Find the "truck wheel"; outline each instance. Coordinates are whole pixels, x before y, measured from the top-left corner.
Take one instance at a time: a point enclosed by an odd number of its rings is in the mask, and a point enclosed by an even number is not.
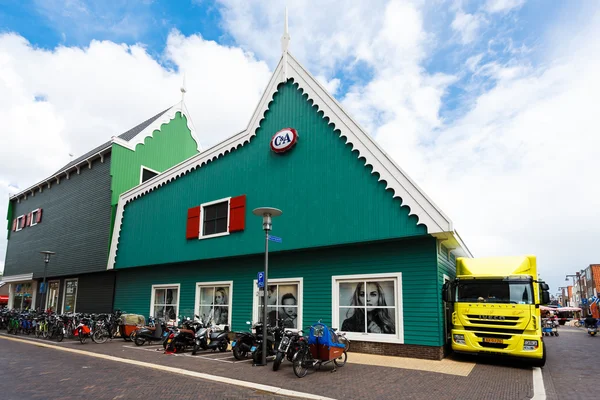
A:
[[[532,366],[541,368],[545,366],[546,360],[546,354],[545,345],[542,341],[542,354],[543,354],[541,359],[534,359],[532,362]]]

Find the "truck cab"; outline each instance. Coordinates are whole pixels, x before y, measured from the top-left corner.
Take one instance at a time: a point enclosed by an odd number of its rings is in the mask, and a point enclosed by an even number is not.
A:
[[[451,307],[451,346],[454,352],[521,358],[536,366],[544,366],[546,358],[546,353],[542,339],[541,324],[539,305],[549,303],[548,285],[537,279],[536,256],[521,256],[519,257],[467,258],[457,258],[457,277],[444,285],[442,297]]]

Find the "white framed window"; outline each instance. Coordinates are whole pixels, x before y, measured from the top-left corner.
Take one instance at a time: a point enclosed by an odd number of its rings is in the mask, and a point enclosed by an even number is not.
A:
[[[46,295],[46,299],[45,308],[50,309],[55,312],[57,311],[58,307],[59,296],[60,286],[60,280],[55,280],[53,281],[48,281],[47,284]]]
[[[62,308],[62,313],[72,313],[76,312],[76,304],[78,288],[78,279],[69,279],[65,280],[63,295]]]
[[[140,184],[150,179],[159,174],[161,173],[145,166],[141,165],[140,168]]]
[[[158,319],[162,319],[167,323],[177,322],[179,309],[180,291],[180,284],[163,284],[161,285],[152,285],[150,311],[149,315]]]
[[[37,224],[37,222],[40,208],[39,210],[39,208],[34,210],[31,213],[31,217],[30,226],[38,225]]]
[[[16,232],[17,231],[19,231],[25,227],[26,217],[26,215],[22,215],[17,218]]]
[[[303,305],[303,278],[285,278],[281,279],[268,279],[267,319],[267,323],[272,326],[279,325],[280,321],[285,328],[296,329],[302,329],[303,325],[302,315]],[[263,319],[263,296],[259,295],[259,291],[257,287],[257,280],[254,280],[253,315],[253,321],[261,322]]]
[[[402,284],[401,273],[381,274],[347,275],[332,277],[332,320],[333,326],[348,334],[350,339],[379,342],[403,343]]]
[[[195,314],[200,316],[203,321],[212,321],[216,325],[226,325],[231,326],[231,316],[233,281],[223,281],[219,282],[196,282]]]
[[[202,204],[201,205],[201,214],[200,235],[199,239],[229,235],[230,208],[229,204],[231,197],[222,199]]]

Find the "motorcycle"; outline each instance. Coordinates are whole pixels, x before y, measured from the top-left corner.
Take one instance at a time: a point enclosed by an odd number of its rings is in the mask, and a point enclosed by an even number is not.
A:
[[[295,332],[288,330],[286,330],[283,337],[280,342],[278,347],[276,356],[273,365],[273,371],[277,371],[283,360],[286,359],[291,362],[293,361],[293,357],[296,352],[300,349],[300,338],[303,337],[303,331],[299,330]]]
[[[200,328],[202,324],[198,321],[193,321],[188,317],[187,319],[183,320],[182,325],[176,332],[171,332],[167,338],[164,354],[180,353],[184,352],[186,348],[191,347],[193,348],[195,344],[195,337],[196,333]]]
[[[134,342],[137,346],[141,346],[148,342],[158,342],[162,343],[166,341],[171,332],[168,330],[164,321],[161,320],[153,326],[149,326],[139,329],[135,334],[134,338]]]
[[[598,321],[595,319],[592,320],[594,321],[586,320],[585,322],[585,326],[587,329],[587,333],[591,336],[595,336],[598,332]]]

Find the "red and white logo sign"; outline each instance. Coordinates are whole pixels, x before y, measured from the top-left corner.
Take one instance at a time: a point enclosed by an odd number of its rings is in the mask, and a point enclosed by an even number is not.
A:
[[[291,149],[296,143],[298,138],[298,134],[296,130],[292,128],[285,128],[277,132],[272,138],[270,145],[272,150],[277,153],[282,153],[287,151]]]

